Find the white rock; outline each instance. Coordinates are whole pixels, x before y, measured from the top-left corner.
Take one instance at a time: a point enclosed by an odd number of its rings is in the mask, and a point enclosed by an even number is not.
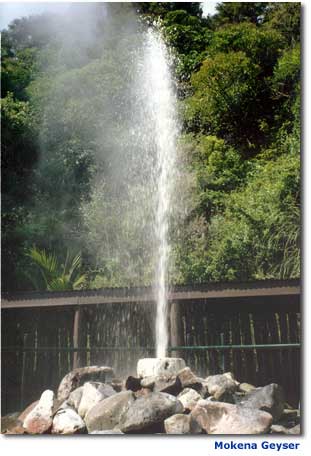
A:
[[[227,435],[236,434],[264,434],[268,432],[272,423],[272,417],[269,413],[253,408],[249,408],[222,402],[215,402],[200,400],[191,413],[192,418],[209,434],[223,434]]]
[[[240,383],[235,380],[233,375],[231,372],[227,372],[227,373],[215,375],[212,375],[206,378],[206,382],[209,394],[213,396],[217,401],[222,399],[224,395],[230,393],[234,393],[237,389]]]
[[[142,378],[147,377],[154,376],[158,376],[177,375],[179,371],[186,367],[185,361],[180,358],[147,358],[138,360],[137,369],[137,375]]]
[[[78,412],[81,417],[84,418],[88,411],[92,408],[99,402],[104,399],[116,393],[110,385],[106,385],[101,383],[91,382],[86,382],[83,387],[82,396],[78,408]]]
[[[168,418],[164,421],[164,426],[166,434],[190,434],[190,423],[191,417],[190,415],[176,414]]]
[[[83,431],[86,427],[84,422],[77,412],[70,408],[60,409],[54,417],[52,427],[52,433],[57,434],[72,434]]]
[[[52,425],[52,421],[54,401],[54,395],[53,391],[49,390],[45,390],[42,394],[38,403],[31,411],[24,420],[23,426],[28,433],[33,434],[41,434],[49,430]]]
[[[201,428],[196,421],[192,419],[191,415],[175,414],[168,418],[164,422],[164,427],[167,434],[201,434],[202,432]]]
[[[71,392],[67,400],[67,403],[71,406],[72,406],[77,412],[81,401],[81,400],[83,392],[83,386],[80,386]]]
[[[186,410],[190,410],[190,411],[195,407],[198,402],[198,401],[202,400],[202,396],[196,391],[190,388],[186,388],[177,396],[178,400],[182,403],[185,409]]]

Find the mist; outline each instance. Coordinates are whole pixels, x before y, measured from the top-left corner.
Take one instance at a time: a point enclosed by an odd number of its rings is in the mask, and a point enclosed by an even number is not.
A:
[[[44,220],[43,230],[46,230],[46,249],[59,249],[63,245],[70,250],[83,252],[84,264],[92,271],[90,287],[148,285],[154,282],[156,240],[155,235],[155,192],[157,173],[157,162],[154,132],[155,127],[152,101],[148,108],[148,100],[152,95],[145,73],[148,69],[144,60],[146,51],[146,24],[142,23],[133,7],[126,3],[72,4],[64,14],[45,14],[44,34],[48,31],[48,40],[37,57],[38,72],[29,89],[38,121],[39,158],[34,177],[37,183],[37,190],[33,206],[33,216],[35,220]],[[182,200],[180,191],[175,201],[176,214]]]

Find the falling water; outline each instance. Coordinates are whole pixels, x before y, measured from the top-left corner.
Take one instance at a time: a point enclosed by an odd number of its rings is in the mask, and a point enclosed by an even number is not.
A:
[[[174,188],[174,178],[176,159],[176,141],[178,133],[178,125],[176,111],[176,98],[170,68],[171,58],[168,50],[160,34],[153,30],[148,30],[144,58],[145,86],[147,90],[147,100],[149,116],[148,120],[151,124],[151,133],[155,155],[154,183],[155,233],[155,294],[157,306],[156,319],[156,357],[165,357],[168,344],[167,311],[168,277],[168,267],[170,246],[168,236],[169,222],[172,211],[172,195]]]

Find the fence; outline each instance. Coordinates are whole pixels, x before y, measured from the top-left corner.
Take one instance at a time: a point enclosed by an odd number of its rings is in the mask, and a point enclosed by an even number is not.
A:
[[[48,388],[56,390],[61,378],[74,367],[99,364],[113,366],[116,376],[135,375],[137,360],[142,357],[154,357],[154,319],[155,309],[150,288],[61,293],[36,293],[2,297],[2,414],[20,410],[37,398],[43,390]],[[273,382],[279,383],[284,387],[288,402],[296,406],[299,400],[300,380],[300,313],[298,281],[267,281],[244,284],[215,284],[193,287],[176,287],[170,294],[169,332],[171,355],[183,357],[188,365],[199,375],[204,376],[225,371],[232,371],[238,380],[252,383],[258,386]]]

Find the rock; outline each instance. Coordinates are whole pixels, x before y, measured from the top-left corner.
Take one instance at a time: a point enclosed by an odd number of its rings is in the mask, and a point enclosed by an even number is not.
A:
[[[124,433],[119,430],[115,429],[116,430],[99,430],[101,431],[96,430],[89,433],[90,434],[94,435],[97,434],[95,435],[112,434],[117,434],[124,435]]]
[[[163,432],[164,420],[172,415],[183,412],[183,406],[175,397],[166,393],[151,393],[147,396],[138,398],[134,403],[133,402],[127,411],[122,417],[119,426],[120,430],[125,433],[136,433],[159,432]]]
[[[196,390],[202,397],[202,398],[206,398],[209,397],[208,386],[207,380],[200,377],[197,377],[197,379],[200,385],[200,387],[197,387],[197,385],[193,385],[191,388]]]
[[[141,389],[141,380],[142,379],[131,376],[128,376],[125,383],[125,388],[134,392],[139,391],[137,390]]]
[[[126,413],[129,407],[134,403],[135,399],[133,392],[129,390],[130,391],[123,391],[103,400],[97,404],[87,413],[85,417],[85,421],[88,431],[88,432],[104,430],[110,430],[116,427],[118,424],[122,415]]]
[[[158,376],[155,378],[155,382],[153,387],[153,391],[156,392],[163,392],[174,395],[176,396],[182,389],[181,383],[178,377],[176,376]]]
[[[70,409],[74,409],[68,402],[67,400],[63,402],[58,406],[57,405],[57,409],[54,405],[53,414],[54,417],[58,411],[63,410]],[[77,412],[76,409],[75,411]]]
[[[297,409],[289,409],[285,408],[283,411],[281,418],[283,420],[288,420],[290,421],[295,419],[299,417],[299,410]]]
[[[164,426],[166,434],[201,434],[202,430],[195,420],[194,421],[190,415],[179,414],[175,414],[164,421]]]
[[[2,433],[6,435],[19,435],[26,434],[26,432],[22,425],[23,424],[19,424],[19,425],[14,426],[0,433]]]
[[[244,399],[241,401],[241,405],[249,408],[253,408],[265,411],[269,413],[273,416],[273,421],[276,422],[282,415],[284,408],[284,393],[282,387],[276,384],[271,384],[266,386],[258,388],[245,395]]]
[[[186,411],[191,411],[196,405],[198,401],[202,399],[201,395],[196,391],[193,389],[189,388],[185,388],[177,397],[178,400],[182,403],[185,410]]]
[[[288,430],[288,434],[291,435],[300,435],[301,433],[301,431],[300,424],[297,424],[297,425],[289,429]]]
[[[248,393],[256,389],[256,387],[250,384],[246,383],[241,383],[239,386],[239,391],[243,393]]]
[[[52,421],[54,401],[54,395],[53,391],[49,390],[45,390],[42,394],[38,403],[30,412],[24,419],[23,426],[27,433],[32,434],[41,434],[45,433],[49,431],[52,425]]]
[[[1,433],[16,434],[21,434],[25,433],[25,429],[23,427],[23,420],[20,419],[20,414],[21,413],[17,412],[16,413],[12,413],[5,416],[1,417]],[[28,406],[26,410],[29,408]]]
[[[156,381],[156,377],[154,376],[149,376],[141,379],[141,387],[147,388],[149,389],[153,389],[154,385]]]
[[[189,367],[185,367],[185,368],[178,372],[178,377],[181,383],[182,389],[187,388],[191,388],[196,390],[200,390],[202,388],[202,384]]]
[[[81,417],[84,418],[88,411],[93,407],[99,402],[106,398],[111,396],[117,394],[115,390],[109,385],[98,382],[86,382],[83,387],[82,395],[78,409],[78,412]]]
[[[152,391],[148,388],[141,388],[141,389],[134,393],[135,397],[135,398],[144,397],[148,396],[151,392]]]
[[[36,401],[27,406],[27,408],[19,415],[18,419],[23,423],[27,415],[38,405],[39,401],[39,400]]]
[[[80,386],[70,393],[70,394],[67,400],[67,403],[77,411],[79,407],[83,392],[83,386]]]
[[[270,431],[271,434],[287,434],[288,429],[281,425],[275,425],[275,424],[271,426]]]
[[[101,366],[88,366],[75,369],[67,374],[62,380],[58,388],[57,399],[62,402],[67,399],[71,392],[88,381],[96,381],[105,382],[107,376],[113,376],[113,371],[111,367]]]
[[[68,408],[64,409],[60,409],[53,418],[52,431],[53,434],[61,434],[65,435],[70,434],[81,433],[85,431],[86,427],[84,422],[77,412],[72,408]]]
[[[275,425],[272,425],[270,430],[271,434],[293,435],[299,435],[301,432],[300,428],[300,424],[297,425],[291,428],[286,428],[286,427],[282,425],[278,425],[274,424]]]
[[[222,399],[226,394],[226,396],[230,395],[236,391],[239,384],[234,378],[232,372],[222,374],[218,375],[214,375],[207,377],[206,381],[209,394],[213,396],[218,401]]]
[[[263,434],[268,431],[272,423],[272,416],[268,413],[260,410],[247,408],[242,406],[219,402],[200,400],[191,413],[191,415],[196,422],[209,434],[242,434]]]
[[[299,410],[295,409],[284,409],[282,415],[276,424],[282,425],[288,428],[290,427],[294,427],[295,425],[299,424],[300,421]]]
[[[137,373],[138,377],[163,376],[177,375],[179,371],[186,367],[184,359],[179,358],[147,358],[138,360],[137,369]]]

